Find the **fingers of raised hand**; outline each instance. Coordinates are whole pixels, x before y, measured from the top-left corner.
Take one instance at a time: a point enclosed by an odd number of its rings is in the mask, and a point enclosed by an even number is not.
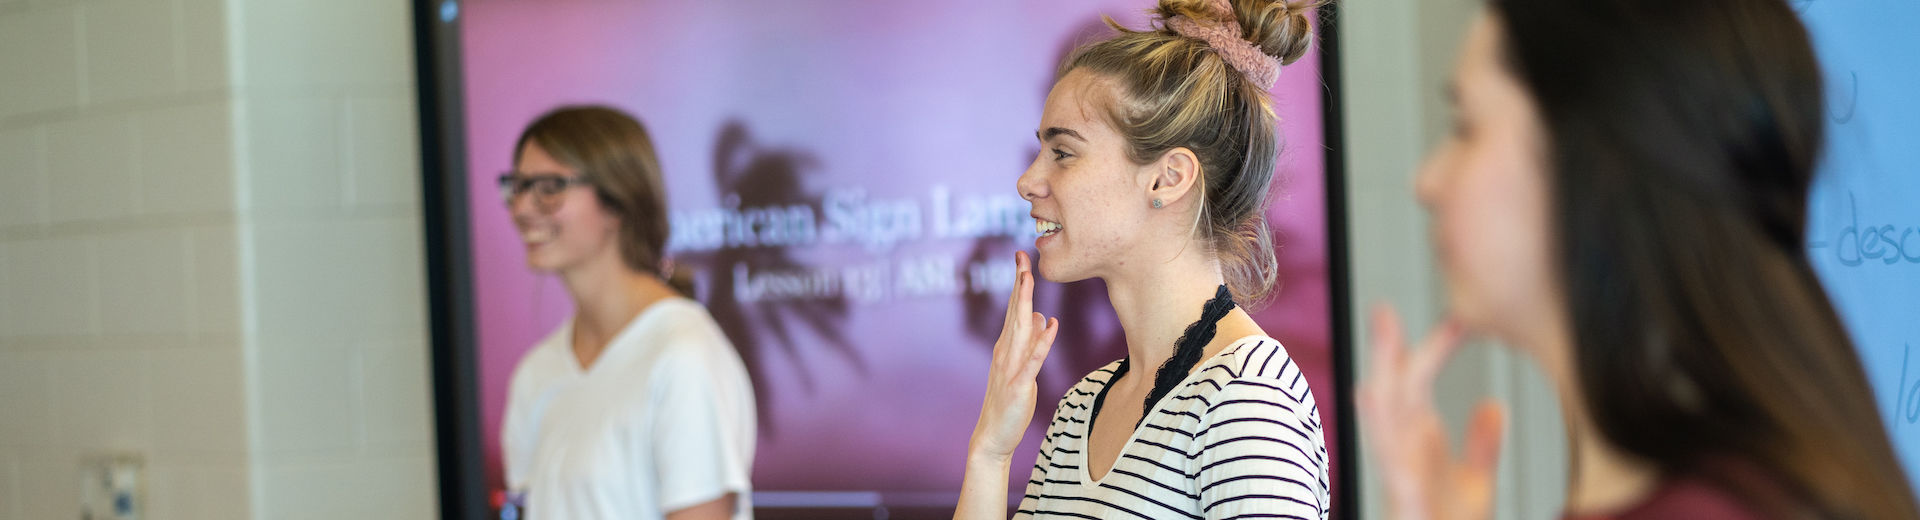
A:
[[[1016,252],[1015,264],[1016,262],[1015,283],[1009,293],[1002,329],[994,348],[993,359],[994,366],[1004,366],[1016,358],[1012,357],[1019,341],[1026,337],[1025,315],[1020,312],[1023,286],[1027,284],[1026,261],[1024,252]]]
[[[1376,305],[1372,313],[1371,325],[1373,336],[1369,351],[1370,356],[1367,381],[1364,386],[1368,389],[1375,406],[1391,406],[1390,400],[1399,395],[1395,389],[1400,383],[1400,366],[1405,348],[1398,315],[1392,306]]]
[[[1025,277],[1026,267],[1026,257],[1024,252],[1017,251],[1015,257],[1015,283],[1013,289],[1009,291],[1006,310],[1003,320],[1003,334],[1011,329],[1017,318],[1016,310],[1020,295],[1020,286]]]
[[[1018,252],[1017,257],[1017,272],[1018,278],[1015,288],[1016,297],[1015,304],[1016,308],[1010,317],[1023,317],[1032,313],[1032,305],[1034,285],[1034,281],[1029,262],[1026,258],[1024,252]],[[1037,330],[1040,327],[1033,327]]]
[[[1469,471],[1484,474],[1490,477],[1496,468],[1503,439],[1506,412],[1499,401],[1487,398],[1477,405],[1468,428],[1464,447],[1463,462]]]
[[[1464,328],[1454,319],[1446,319],[1434,327],[1408,355],[1405,366],[1401,367],[1410,384],[1424,392],[1430,390],[1435,379],[1449,358],[1459,350],[1464,338]]]
[[[1033,336],[1029,342],[1026,355],[1018,376],[1020,381],[1032,381],[1036,376],[1048,355],[1059,328],[1058,320],[1054,318],[1046,318],[1036,311],[1032,315],[1034,323]]]
[[[1411,406],[1430,405],[1433,382],[1450,357],[1458,351],[1465,334],[1464,328],[1455,320],[1447,319],[1437,325],[1412,348],[1408,348],[1402,323],[1397,313],[1391,306],[1381,305],[1374,308],[1372,328],[1374,336],[1370,350],[1369,382],[1363,386],[1370,388],[1375,407],[1385,407],[1387,412]]]

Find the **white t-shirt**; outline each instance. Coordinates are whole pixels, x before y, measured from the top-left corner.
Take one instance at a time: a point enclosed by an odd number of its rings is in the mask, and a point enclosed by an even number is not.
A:
[[[659,519],[669,512],[737,493],[734,519],[752,518],[749,476],[755,447],[756,415],[751,384],[739,355],[704,308],[686,298],[668,298],[648,307],[609,342],[592,366],[583,370],[571,348],[571,318],[523,357],[512,377],[502,435],[508,488],[525,494],[527,517],[540,520],[621,519]]]

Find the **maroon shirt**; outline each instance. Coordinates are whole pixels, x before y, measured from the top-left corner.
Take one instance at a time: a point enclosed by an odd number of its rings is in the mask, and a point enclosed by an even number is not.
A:
[[[1615,513],[1595,515],[1566,515],[1565,520],[1648,520],[1693,519],[1757,520],[1773,518],[1760,512],[1756,506],[1714,484],[1695,478],[1677,478],[1665,480],[1646,500]]]
[[[1564,520],[1646,520],[1695,519],[1758,520],[1784,518],[1796,511],[1804,513],[1803,504],[1797,502],[1779,480],[1757,466],[1730,458],[1711,458],[1695,470],[1664,479],[1645,500],[1616,512],[1594,515],[1566,515]],[[1747,493],[1737,493],[1733,489],[1743,490]],[[1753,497],[1761,497],[1757,503]]]

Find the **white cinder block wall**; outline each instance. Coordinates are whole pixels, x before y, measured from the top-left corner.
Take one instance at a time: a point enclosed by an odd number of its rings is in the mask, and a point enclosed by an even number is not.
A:
[[[239,154],[242,269],[252,281],[243,291],[247,336],[253,346],[250,372],[254,495],[258,518],[426,518],[434,515],[436,499],[428,376],[417,136],[409,4],[387,0],[350,0],[321,2],[229,2],[231,66],[235,74]]]
[[[435,515],[425,318],[410,18],[406,3],[369,0],[306,2],[218,0],[0,0],[0,519],[58,519],[78,516],[80,457],[103,452],[135,452],[146,458],[149,519],[427,518]]]

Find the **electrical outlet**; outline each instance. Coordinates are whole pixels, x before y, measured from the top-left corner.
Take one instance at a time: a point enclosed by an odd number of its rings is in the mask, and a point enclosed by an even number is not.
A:
[[[81,520],[138,520],[143,518],[143,505],[144,463],[141,455],[130,453],[114,453],[87,457],[81,463]]]

